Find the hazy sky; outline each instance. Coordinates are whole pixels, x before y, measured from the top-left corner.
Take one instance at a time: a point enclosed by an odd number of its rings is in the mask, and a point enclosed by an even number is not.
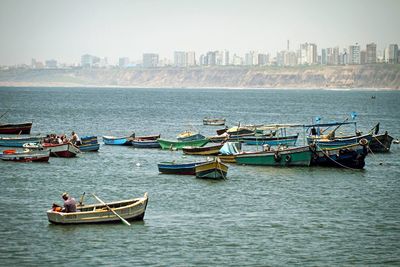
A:
[[[117,62],[119,57],[126,56],[133,60],[142,58],[142,53],[149,52],[159,53],[161,57],[173,58],[173,51],[179,50],[196,51],[196,56],[210,50],[226,50],[241,55],[250,50],[273,53],[286,48],[286,41],[290,40],[292,49],[297,48],[300,43],[311,42],[318,44],[318,48],[335,46],[346,47],[357,42],[364,47],[366,43],[376,42],[379,50],[391,43],[400,44],[400,0],[263,0],[220,0],[200,0],[196,1],[184,0],[108,0],[0,0],[0,65],[30,63],[31,57],[41,61],[54,58],[60,62],[78,63],[82,54],[87,53],[108,58],[110,63]]]

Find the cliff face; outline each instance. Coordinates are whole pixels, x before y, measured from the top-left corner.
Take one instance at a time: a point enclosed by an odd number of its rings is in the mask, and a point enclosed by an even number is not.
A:
[[[375,64],[375,65],[331,66],[289,67],[207,67],[183,68],[168,68],[140,69],[136,68],[128,69],[54,69],[32,70],[16,69],[0,71],[0,86],[110,86],[178,88],[218,87],[241,88],[377,88],[400,89],[400,65]]]

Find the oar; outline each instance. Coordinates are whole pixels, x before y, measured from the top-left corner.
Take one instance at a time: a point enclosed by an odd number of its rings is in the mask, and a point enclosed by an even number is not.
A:
[[[125,224],[129,226],[131,225],[130,223],[123,218],[110,207],[104,202],[94,194],[92,192],[93,197],[95,197],[100,203],[104,205],[114,214]]]
[[[83,205],[83,201],[85,194],[85,192],[81,195],[79,203],[81,207]]]

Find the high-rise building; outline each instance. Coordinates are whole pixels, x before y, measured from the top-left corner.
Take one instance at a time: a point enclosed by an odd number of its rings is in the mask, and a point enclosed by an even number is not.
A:
[[[195,66],[196,64],[195,52],[193,51],[188,51],[190,52],[186,52],[186,60],[185,65],[188,66]]]
[[[86,54],[81,56],[81,66],[84,67],[98,67],[99,64],[101,59],[99,57],[90,55],[88,54]]]
[[[361,50],[360,53],[360,64],[366,64],[367,58],[367,54],[366,50]]]
[[[251,66],[258,65],[258,53],[254,51],[249,51],[249,52],[245,54],[245,60],[244,64],[248,66]]]
[[[159,60],[159,55],[154,53],[144,53],[143,56],[143,67],[146,68],[153,68],[158,66]]]
[[[174,54],[174,66],[179,67],[186,67],[186,52],[182,51],[175,51]]]
[[[390,44],[387,49],[387,53],[385,50],[385,61],[390,64],[397,64],[399,56],[398,55],[399,51],[398,46],[397,44]]]
[[[349,48],[349,64],[360,64],[361,62],[360,51],[360,47],[357,42],[355,45],[350,45]]]
[[[239,66],[243,65],[243,58],[235,54],[234,53],[232,60],[232,64],[235,66]]]
[[[58,66],[57,61],[53,59],[49,60],[46,60],[45,63],[46,68],[57,68]]]
[[[373,64],[377,62],[377,56],[376,47],[377,47],[375,43],[371,43],[366,45],[366,63],[369,64]]]
[[[326,65],[327,63],[327,49],[322,49],[321,52],[321,63],[322,65]]]
[[[316,44],[309,43],[305,43],[300,45],[300,49],[299,62],[300,64],[304,65],[308,64],[309,65],[318,63],[317,62],[317,48]]]
[[[205,64],[206,63],[205,65],[211,66],[215,66],[216,64],[216,59],[217,51],[209,51],[208,53],[207,51],[205,62],[206,60]]]
[[[269,59],[267,54],[260,54],[262,53],[258,54],[258,65],[260,66],[264,66],[268,65],[269,61],[268,63]]]
[[[127,57],[121,57],[120,59],[119,57],[119,62],[118,66],[121,68],[125,68],[128,67],[129,63],[129,58]]]

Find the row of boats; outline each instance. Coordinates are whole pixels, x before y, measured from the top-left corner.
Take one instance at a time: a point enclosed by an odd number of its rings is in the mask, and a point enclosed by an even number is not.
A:
[[[304,125],[242,125],[217,130],[217,135],[206,137],[196,131],[187,131],[178,135],[176,140],[162,139],[160,134],[143,136],[137,136],[133,134],[126,136],[102,136],[105,145],[117,145],[132,146],[136,148],[156,148],[166,150],[181,150],[184,154],[203,156],[200,160],[189,162],[158,162],[159,173],[172,174],[193,175],[199,178],[226,179],[228,172],[228,164],[272,166],[330,166],[357,169],[365,167],[365,157],[372,152],[389,152],[393,139],[387,132],[379,134],[379,124],[365,134],[356,132],[352,135],[336,135],[337,130],[343,126],[354,122],[335,123]],[[44,138],[40,136],[22,136],[22,128],[11,131],[8,123],[7,132],[2,132],[0,126],[0,133],[17,134],[17,136],[0,137],[0,146],[24,148],[22,152],[16,149],[7,149],[0,155],[1,160],[47,162],[50,156],[59,157],[74,157],[81,152],[98,151],[100,147],[97,136],[81,137],[82,143],[78,146],[69,143],[55,144],[43,142]],[[75,213],[65,213],[52,209],[47,211],[48,220],[53,223],[62,224],[91,223],[139,220],[143,219],[148,201],[148,196],[147,193],[142,197],[121,201],[86,205],[81,200]],[[297,146],[299,133],[290,134],[286,132],[301,126],[305,131],[305,145]],[[225,121],[207,123],[203,120],[203,125],[224,125]],[[24,134],[31,133],[26,128],[27,123],[23,123]],[[11,125],[15,128],[19,126],[16,124]]]

